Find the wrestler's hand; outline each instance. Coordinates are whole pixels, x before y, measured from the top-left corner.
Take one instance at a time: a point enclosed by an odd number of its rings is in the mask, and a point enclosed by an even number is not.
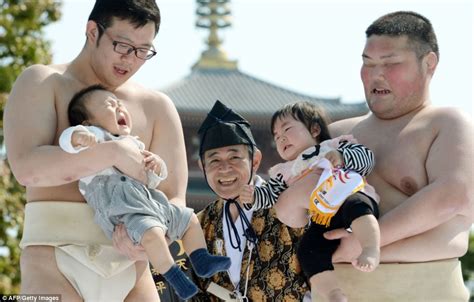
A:
[[[341,239],[341,243],[333,255],[332,258],[333,263],[351,263],[359,256],[362,251],[362,249],[359,243],[356,239],[355,236],[350,233],[346,230],[341,228],[342,229],[337,229],[326,232],[324,235],[325,238],[330,240]]]
[[[145,249],[140,245],[135,245],[129,237],[123,224],[120,224],[115,227],[112,238],[113,244],[116,249],[122,254],[126,256],[133,261],[138,261],[142,260],[144,261],[148,261],[147,254],[146,256]]]
[[[121,172],[143,183],[147,183],[147,174],[145,169],[145,165],[143,161],[143,156],[141,152],[136,144],[132,139],[128,138],[112,141],[117,146],[116,155],[117,160],[114,166],[118,168]]]

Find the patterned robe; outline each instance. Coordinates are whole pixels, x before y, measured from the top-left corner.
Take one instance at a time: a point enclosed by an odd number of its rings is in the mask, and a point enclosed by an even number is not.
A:
[[[296,250],[298,242],[305,229],[301,228],[291,228],[285,225],[278,220],[274,209],[257,210],[253,214],[251,223],[256,233],[258,240],[257,246],[259,258],[254,248],[251,260],[247,295],[250,301],[280,301],[285,302],[302,301],[305,292],[309,290],[297,259]],[[198,215],[204,234],[209,252],[218,255],[219,251],[216,242],[219,238],[223,244],[223,209],[224,203],[221,199],[210,204],[202,211]],[[227,273],[221,272],[208,279],[202,279],[193,275],[194,280],[202,291],[190,301],[218,301],[221,300],[206,291],[211,281],[233,292],[233,286]],[[244,293],[246,270],[248,263],[249,252],[246,245],[243,255],[241,270],[240,292]],[[224,243],[221,249],[226,254]]]

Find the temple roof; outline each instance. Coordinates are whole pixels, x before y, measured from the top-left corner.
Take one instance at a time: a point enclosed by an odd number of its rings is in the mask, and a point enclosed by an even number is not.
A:
[[[310,96],[278,86],[240,71],[236,60],[230,60],[222,47],[222,40],[219,36],[219,31],[229,27],[231,23],[231,12],[229,6],[230,0],[196,0],[198,7],[196,11],[198,17],[196,25],[209,31],[209,35],[206,41],[207,47],[202,53],[200,58],[193,66],[190,74],[184,78],[162,89],[174,102],[180,115],[190,121],[193,117],[205,115],[213,105],[215,101],[219,100],[231,108],[251,119],[253,118],[259,120],[260,116],[268,117],[285,104],[300,101],[314,102],[324,108],[332,121],[366,114],[369,110],[364,102],[353,104],[342,104],[339,98],[325,98]]]
[[[324,98],[305,95],[273,84],[257,78],[236,69],[202,68],[193,68],[192,72],[184,78],[162,89],[174,102],[179,112],[199,113],[208,111],[217,99],[238,112],[247,115],[270,115],[285,104],[298,101],[306,101],[315,103],[323,107],[333,120],[366,114],[369,110],[364,102],[353,104],[342,104],[339,98]]]

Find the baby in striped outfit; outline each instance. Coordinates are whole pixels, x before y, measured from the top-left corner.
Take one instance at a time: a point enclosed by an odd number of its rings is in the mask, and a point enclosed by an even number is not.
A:
[[[372,271],[378,266],[380,255],[380,233],[378,223],[378,197],[373,188],[364,181],[363,177],[369,174],[374,166],[374,156],[371,150],[355,142],[353,138],[348,136],[331,139],[323,112],[315,105],[304,101],[284,106],[272,116],[271,128],[278,153],[285,162],[270,169],[270,180],[261,187],[246,186],[240,194],[240,199],[249,202],[247,207],[256,209],[274,207],[280,220],[290,226],[297,227],[296,222],[300,224],[308,221],[308,209],[311,223],[300,241],[298,249],[298,259],[303,270],[309,281],[314,299],[314,291],[331,301],[346,301],[347,299],[338,284],[332,263],[332,255],[339,245],[340,240],[328,240],[322,235],[327,231],[340,228],[351,230],[362,247],[362,252],[352,263],[356,269],[366,272]],[[336,195],[339,200],[334,203],[323,203],[324,195],[332,197],[328,200],[333,202]],[[324,183],[319,182],[324,175],[329,175]]]

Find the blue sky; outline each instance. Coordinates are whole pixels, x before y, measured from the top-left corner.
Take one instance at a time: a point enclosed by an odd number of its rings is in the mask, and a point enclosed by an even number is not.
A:
[[[436,106],[455,106],[473,116],[472,94],[473,80],[472,72],[473,66],[473,4],[468,0],[363,0],[305,0],[235,0],[230,2],[233,19],[233,26],[222,31],[223,46],[230,58],[238,60],[240,70],[264,80],[305,94],[324,97],[340,97],[344,103],[359,102],[365,99],[359,75],[362,51],[365,41],[364,31],[371,22],[383,14],[398,10],[411,10],[421,13],[431,20],[437,34],[440,47],[440,62],[431,86],[431,99]],[[162,26],[154,44],[159,54],[145,65],[133,78],[151,88],[160,89],[186,76],[205,48],[204,40],[207,36],[207,31],[195,27],[197,4],[192,0],[157,0],[162,14]],[[47,36],[53,43],[53,61],[57,63],[68,62],[78,54],[84,43],[86,21],[93,4],[91,0],[63,0],[63,16],[61,21],[47,27]]]

